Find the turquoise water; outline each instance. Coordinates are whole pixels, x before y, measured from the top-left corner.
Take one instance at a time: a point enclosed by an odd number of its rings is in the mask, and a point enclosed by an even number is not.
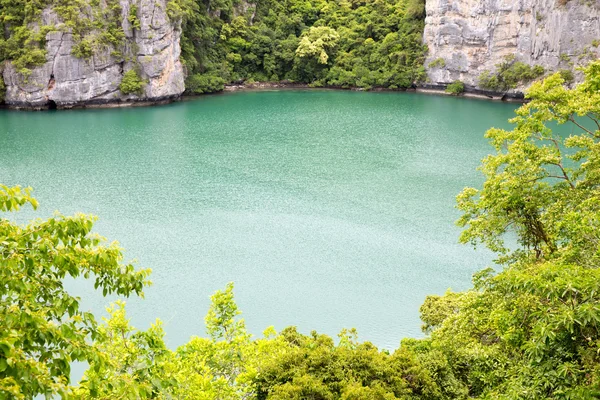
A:
[[[0,111],[0,183],[32,186],[42,207],[36,212],[27,211],[17,219],[50,216],[55,209],[67,214],[80,211],[100,216],[95,230],[112,240],[119,240],[129,258],[136,258],[140,266],[152,268],[154,285],[146,290],[146,298],[127,300],[133,324],[144,329],[158,317],[164,321],[169,345],[174,347],[204,332],[203,320],[212,292],[234,281],[236,297],[250,330],[256,335],[271,324],[278,330],[292,324],[308,334],[312,329],[335,336],[343,327],[357,327],[360,338],[392,350],[403,337],[421,335],[418,309],[426,295],[469,288],[472,273],[490,264],[491,254],[457,244],[455,196],[464,186],[481,184],[482,179],[476,169],[481,158],[491,151],[482,135],[489,126],[505,127],[516,105],[405,93],[363,93],[339,91],[271,91],[213,95],[161,107],[47,112]],[[90,284],[70,281],[69,286],[82,297],[85,306],[100,313],[111,300],[92,292]]]

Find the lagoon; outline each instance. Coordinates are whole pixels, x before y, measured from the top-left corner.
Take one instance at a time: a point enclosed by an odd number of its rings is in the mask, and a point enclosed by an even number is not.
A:
[[[476,170],[480,160],[492,150],[483,136],[488,127],[506,127],[517,105],[410,93],[379,93],[320,90],[281,90],[231,93],[207,96],[159,107],[32,112],[0,110],[0,183],[32,186],[41,207],[35,212],[27,210],[9,218],[20,220],[49,217],[56,209],[65,214],[81,212],[99,215],[96,231],[126,248],[126,257],[136,259],[140,267],[152,268],[153,286],[146,289],[146,298],[126,300],[133,325],[145,330],[157,317],[164,321],[168,344],[173,348],[204,332],[204,318],[211,294],[233,280],[236,298],[251,333],[258,335],[270,324],[278,330],[294,324],[304,333],[314,330],[334,336],[343,328],[356,327],[360,338],[387,349],[397,348],[402,337],[421,336],[418,309],[426,295],[469,288],[472,274],[492,263],[491,253],[458,244],[459,229],[453,223],[459,216],[454,199],[463,187],[480,185],[484,180]],[[82,305],[100,314],[112,300],[94,292],[88,283],[75,281],[68,284],[82,299]]]

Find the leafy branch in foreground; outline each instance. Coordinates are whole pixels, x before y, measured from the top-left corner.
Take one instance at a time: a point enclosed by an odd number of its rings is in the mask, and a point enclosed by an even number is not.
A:
[[[94,287],[102,289],[104,295],[111,293],[126,296],[132,294],[143,295],[143,287],[148,284],[149,270],[135,270],[134,265],[122,263],[123,255],[117,243],[106,244],[104,239],[91,232],[96,217],[79,214],[68,218],[58,214],[46,220],[36,220],[24,226],[18,225],[0,216],[0,397],[23,399],[42,394],[48,396],[56,394],[66,396],[69,380],[71,361],[93,361],[99,359],[90,342],[97,338],[98,328],[94,317],[91,313],[80,310],[78,298],[71,295],[65,290],[63,280],[68,276],[74,278],[94,278]],[[0,185],[0,212],[16,211],[27,203],[37,209],[37,202],[30,194],[32,190]]]

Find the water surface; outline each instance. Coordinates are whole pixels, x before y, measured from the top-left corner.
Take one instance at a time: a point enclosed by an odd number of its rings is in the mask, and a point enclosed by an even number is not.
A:
[[[314,329],[334,336],[344,327],[357,327],[360,338],[392,350],[403,337],[420,335],[419,307],[426,295],[469,288],[472,273],[490,264],[491,254],[457,244],[455,196],[465,186],[479,185],[482,180],[475,168],[490,149],[482,134],[491,126],[505,127],[516,105],[405,93],[364,93],[333,91],[271,91],[215,95],[161,107],[47,112],[0,111],[0,183],[33,186],[41,207],[36,213],[27,211],[25,217],[49,217],[55,209],[67,214],[80,211],[100,216],[95,230],[112,240],[119,240],[129,258],[136,258],[140,266],[152,268],[154,285],[146,290],[146,299],[128,299],[128,308],[136,326],[144,329],[157,317],[164,321],[170,346],[174,347],[205,331],[203,321],[211,293],[234,280],[236,296],[250,330],[256,335],[271,324],[277,329],[294,324],[305,334]],[[89,284],[71,283],[88,308],[100,313],[111,300],[92,293]]]

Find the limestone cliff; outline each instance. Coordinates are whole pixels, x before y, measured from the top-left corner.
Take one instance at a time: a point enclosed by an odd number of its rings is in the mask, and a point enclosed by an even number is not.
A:
[[[424,41],[430,51],[425,65],[431,85],[443,85],[459,80],[472,87],[477,87],[480,74],[486,70],[492,71],[509,56],[530,65],[541,65],[546,71],[573,70],[578,65],[599,57],[600,33],[600,0],[426,0],[426,26],[424,32]],[[575,73],[576,79],[581,76]]]
[[[117,10],[116,24],[122,37],[118,43],[104,43],[94,39],[103,33],[94,28],[83,35],[74,32],[51,6],[44,9],[39,22],[33,29],[44,27],[50,31],[46,34],[46,63],[32,68],[30,74],[19,73],[11,62],[5,62],[3,74],[6,90],[5,103],[12,107],[33,108],[45,108],[52,105],[61,108],[96,104],[127,103],[143,101],[160,101],[179,97],[184,90],[184,72],[179,58],[180,50],[179,42],[181,31],[178,23],[168,20],[166,0],[119,0],[112,9]],[[119,88],[124,72],[134,68],[143,82],[143,89],[137,93],[123,94]],[[93,45],[89,55],[75,55],[74,48],[82,40],[87,40]],[[95,15],[90,26],[94,27],[101,26],[93,21],[101,13]]]

